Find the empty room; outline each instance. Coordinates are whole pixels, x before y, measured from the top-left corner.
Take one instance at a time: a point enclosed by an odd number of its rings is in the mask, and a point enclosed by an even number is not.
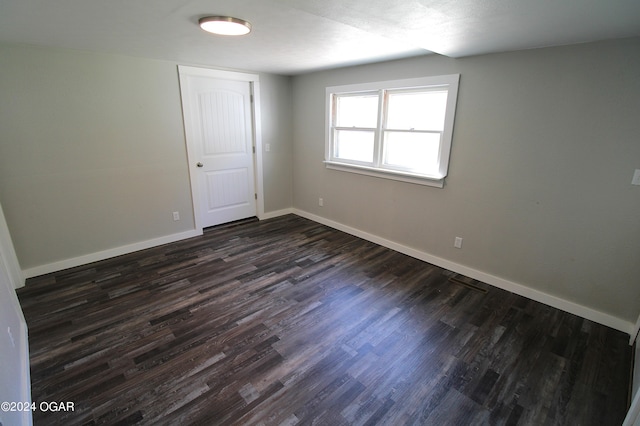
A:
[[[571,0],[559,2],[497,1],[144,0],[135,2],[4,0],[0,10],[0,425],[130,425],[640,425],[640,374],[636,368],[640,312],[640,2]]]

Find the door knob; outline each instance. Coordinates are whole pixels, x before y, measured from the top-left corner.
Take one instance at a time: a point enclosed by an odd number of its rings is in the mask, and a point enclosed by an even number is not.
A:
[[[199,162],[197,163],[197,167],[201,168],[202,166],[203,168],[203,163]]]

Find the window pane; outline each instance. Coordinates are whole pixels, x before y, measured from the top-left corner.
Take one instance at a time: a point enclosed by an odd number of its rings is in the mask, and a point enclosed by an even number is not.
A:
[[[351,131],[337,130],[335,134],[335,148],[336,146],[335,157],[342,159],[373,163],[374,147],[374,131]]]
[[[420,133],[398,132],[385,132],[385,154],[384,163],[388,166],[403,168],[411,171],[428,173],[437,171],[441,134],[439,133]]]
[[[341,127],[352,127],[377,128],[378,102],[378,94],[370,95],[348,96],[336,96],[336,126]]]
[[[388,104],[388,116],[386,128],[393,129],[402,129],[431,130],[440,131],[444,130],[444,126],[447,96],[447,90],[440,90],[436,91],[395,93],[389,93]]]

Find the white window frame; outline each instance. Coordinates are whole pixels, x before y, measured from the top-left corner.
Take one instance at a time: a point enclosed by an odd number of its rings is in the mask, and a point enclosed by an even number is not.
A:
[[[326,89],[325,158],[324,162],[327,168],[342,171],[442,188],[448,171],[460,74],[449,74],[451,75],[433,76],[400,80],[384,81],[328,87]],[[368,164],[339,158],[335,156],[334,136],[336,128],[334,124],[334,96],[340,96],[373,93],[379,93],[382,98],[386,92],[395,92],[419,89],[429,90],[446,89],[448,93],[445,114],[445,121],[439,151],[437,172],[430,174],[415,173],[397,168],[383,167],[382,162],[382,135],[385,130],[382,102],[379,104],[378,123],[375,131],[374,154],[374,161]]]

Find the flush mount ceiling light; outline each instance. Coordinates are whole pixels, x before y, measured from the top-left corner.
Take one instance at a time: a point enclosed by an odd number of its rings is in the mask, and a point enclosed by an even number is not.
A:
[[[248,34],[251,30],[251,24],[244,20],[237,18],[222,16],[208,16],[200,19],[199,22],[200,27],[205,31],[215,34],[222,35],[231,35],[231,36]]]

